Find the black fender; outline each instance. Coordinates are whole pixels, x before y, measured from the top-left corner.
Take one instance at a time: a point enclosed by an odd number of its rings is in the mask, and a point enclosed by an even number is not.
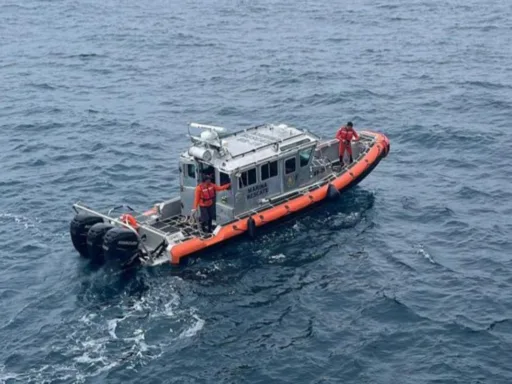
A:
[[[252,216],[250,216],[247,222],[247,231],[250,238],[253,239],[256,237],[256,224]]]
[[[338,189],[332,184],[329,184],[327,192],[327,199],[330,200],[335,200],[340,197],[340,193]]]

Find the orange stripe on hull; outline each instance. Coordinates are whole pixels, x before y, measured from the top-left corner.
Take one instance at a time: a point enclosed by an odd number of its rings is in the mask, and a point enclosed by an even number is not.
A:
[[[173,246],[170,251],[171,264],[179,264],[180,260],[184,257],[219,243],[243,233],[247,231],[248,227],[248,218],[226,225],[221,228],[217,235],[207,239],[194,238]],[[309,193],[256,214],[252,216],[257,228],[271,222],[278,220],[288,215],[303,209],[326,198],[329,185],[328,184]],[[372,133],[376,138],[376,143],[362,159],[346,172],[331,182],[339,191],[346,188],[350,183],[361,175],[377,160],[389,149],[389,141],[386,136],[378,133]]]

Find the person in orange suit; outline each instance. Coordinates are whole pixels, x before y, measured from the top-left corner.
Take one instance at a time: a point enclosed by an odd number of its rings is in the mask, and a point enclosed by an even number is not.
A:
[[[346,150],[350,157],[350,163],[354,162],[353,161],[352,150],[351,143],[352,139],[359,140],[359,136],[353,128],[353,123],[349,121],[346,125],[341,127],[336,134],[336,138],[339,140],[339,156],[340,164],[343,168],[344,164],[343,157]]]
[[[203,175],[203,181],[195,188],[195,195],[192,214],[196,212],[198,207],[200,211],[200,219],[203,232],[212,233],[212,222],[215,217],[215,210],[214,201],[216,196],[216,192],[230,189],[231,183],[226,184],[222,186],[218,186],[211,181],[211,175]]]

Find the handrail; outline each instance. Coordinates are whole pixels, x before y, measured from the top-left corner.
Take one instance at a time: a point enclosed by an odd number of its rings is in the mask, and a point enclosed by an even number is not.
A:
[[[73,208],[74,207],[89,213],[100,217],[106,220],[112,221],[122,226],[130,228],[134,231],[136,232],[132,227],[115,218],[113,218],[109,216],[93,210],[77,203],[73,204]],[[151,232],[157,236],[166,237],[166,234],[153,228],[143,224],[144,223],[139,223],[140,226],[149,232]]]
[[[236,159],[240,157],[242,157],[250,153],[254,153],[263,149],[267,147],[278,145],[277,149],[281,149],[281,144],[292,139],[302,136],[306,133],[302,132],[301,132],[300,133],[277,140],[276,141],[264,144],[258,147],[255,147],[251,149],[244,152],[239,153],[235,155],[232,155],[230,160]],[[284,152],[289,148],[287,148],[282,151]],[[309,144],[315,141],[310,141],[308,144]]]
[[[78,204],[73,204],[74,209],[78,208],[95,215],[103,218],[107,220],[115,222],[131,230],[137,237],[141,246],[142,246],[144,251],[148,256],[152,254],[148,251],[148,250],[138,232],[131,226],[118,220],[102,214],[98,212],[92,210],[86,207],[82,206]],[[148,229],[145,225],[141,225],[144,229]],[[152,232],[151,230],[148,231]]]

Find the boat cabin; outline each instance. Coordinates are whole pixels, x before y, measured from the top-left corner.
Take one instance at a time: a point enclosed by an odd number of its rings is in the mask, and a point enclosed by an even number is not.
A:
[[[193,205],[195,188],[202,180],[204,174],[212,175],[212,181],[220,186],[231,183],[231,189],[217,193],[216,202],[216,224],[222,225],[250,211],[255,210],[269,198],[282,195],[311,183],[313,176],[312,160],[319,140],[314,134],[283,124],[278,125],[266,124],[232,133],[228,133],[221,127],[192,123],[190,127],[202,129],[200,136],[191,136],[192,146],[180,156],[180,175],[182,215],[189,216]]]

